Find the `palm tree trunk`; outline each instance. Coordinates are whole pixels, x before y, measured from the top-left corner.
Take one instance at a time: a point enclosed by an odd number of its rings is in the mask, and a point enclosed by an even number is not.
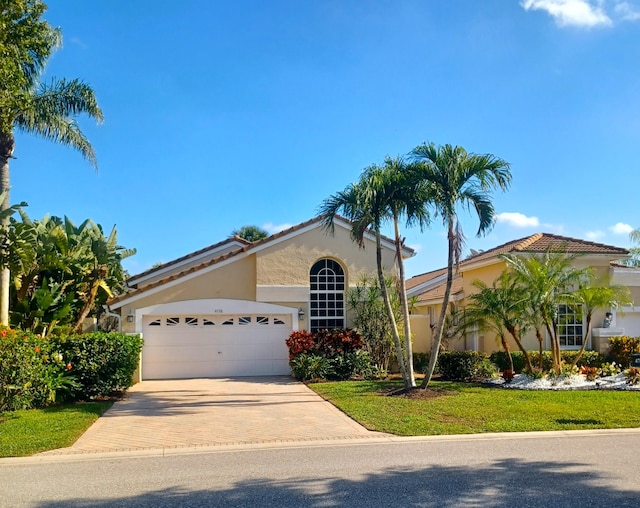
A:
[[[543,368],[543,349],[544,351],[543,344],[544,340],[540,330],[537,326],[535,330],[537,341],[538,339],[539,345],[539,354],[538,367],[541,371]]]
[[[0,221],[1,236],[0,243],[0,258],[2,261],[0,268],[0,325],[9,326],[9,304],[10,282],[11,277],[9,267],[5,264],[8,259],[8,239],[7,234],[10,223],[8,215]],[[13,134],[9,133],[0,133],[0,193],[4,192],[4,198],[0,206],[0,211],[5,211],[10,207],[9,186],[10,182],[9,175],[9,159],[13,157],[13,153],[15,145]]]
[[[586,322],[587,320],[582,346],[575,358],[572,364],[572,367],[576,367],[583,354],[585,350],[587,341],[590,333],[591,323],[591,315],[587,313]]]
[[[438,323],[435,330],[435,334],[433,338],[428,368],[420,388],[425,389],[427,388],[432,378],[440,348],[446,314],[450,296],[453,279],[454,249],[455,238],[453,217],[449,217],[448,224],[448,253],[447,278],[444,297]]]
[[[101,283],[107,276],[107,271],[105,267],[99,267],[94,270],[93,277],[93,281],[91,282],[89,294],[73,328],[73,333],[81,333],[84,321],[88,316],[94,305],[99,287]]]
[[[505,351],[508,359],[509,365],[509,369],[513,374],[514,372],[514,367],[513,360],[508,342],[506,338],[502,332],[500,336],[500,337],[503,348]]]
[[[521,352],[522,352],[526,362],[526,369],[528,373],[532,373],[533,369],[530,358],[526,349],[523,345],[521,340],[519,331],[516,328],[510,327],[506,329],[513,338]]]
[[[404,264],[402,256],[402,242],[399,229],[398,218],[394,216],[395,248],[396,246],[396,262],[398,267],[399,287],[399,294],[400,302],[403,314],[405,337],[405,349],[406,361],[407,379],[408,387],[412,388],[416,387],[414,370],[413,366],[412,343],[409,308],[406,292]]]
[[[410,387],[405,363],[403,350],[399,335],[397,324],[395,318],[388,293],[383,271],[381,241],[379,228],[376,228],[376,259],[379,282],[386,311],[391,324],[394,342],[396,347],[396,351],[399,367],[406,387]]]

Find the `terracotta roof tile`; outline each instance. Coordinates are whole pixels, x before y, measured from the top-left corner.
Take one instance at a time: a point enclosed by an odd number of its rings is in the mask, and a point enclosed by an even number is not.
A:
[[[247,245],[225,254],[189,268],[178,273],[173,274],[146,285],[110,299],[107,303],[111,305],[118,303],[130,297],[152,289],[195,272],[216,264],[226,260],[287,235],[293,232],[297,231],[322,220],[322,216],[316,216],[316,217],[262,239],[255,242],[249,242],[245,241]],[[165,264],[162,266],[168,266],[208,250],[212,250],[217,246],[219,246],[235,238],[231,238],[219,243]],[[336,219],[344,221],[348,223],[348,220],[340,216],[336,215]],[[153,270],[158,270],[162,267],[156,267],[156,268],[133,277],[138,277]],[[393,240],[383,235],[382,238],[387,241],[393,243]],[[404,247],[407,251],[412,253],[415,251],[409,247]]]

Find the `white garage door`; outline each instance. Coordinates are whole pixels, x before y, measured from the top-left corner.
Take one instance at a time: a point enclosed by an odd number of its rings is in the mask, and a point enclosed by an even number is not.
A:
[[[143,316],[143,324],[142,379],[170,379],[183,378],[274,375],[286,375],[290,373],[288,362],[288,351],[285,342],[292,330],[291,315],[193,315]]]

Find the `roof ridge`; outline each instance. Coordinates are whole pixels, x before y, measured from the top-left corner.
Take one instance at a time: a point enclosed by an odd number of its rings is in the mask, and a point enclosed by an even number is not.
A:
[[[541,239],[545,234],[538,232],[524,239],[514,246],[514,250],[522,251],[532,244]]]

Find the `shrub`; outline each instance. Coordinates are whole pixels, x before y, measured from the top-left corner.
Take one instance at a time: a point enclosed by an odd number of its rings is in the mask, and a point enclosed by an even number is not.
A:
[[[592,381],[593,381],[600,376],[602,372],[600,368],[594,367],[590,367],[585,365],[585,366],[580,367],[579,372],[586,377],[587,380]]]
[[[599,368],[605,361],[605,357],[596,351],[585,351],[577,365],[578,367],[583,366],[595,367]],[[497,351],[490,354],[490,360],[502,371],[509,368],[507,356],[504,351]],[[511,353],[515,372],[519,373],[523,371],[526,366],[524,356],[521,351],[515,351]],[[552,367],[552,356],[550,351],[543,351],[542,370],[549,371]],[[579,351],[561,351],[561,357],[565,363],[572,364]],[[534,368],[538,368],[540,355],[538,351],[528,351],[531,362]]]
[[[304,330],[299,331],[293,331],[285,341],[289,351],[289,359],[291,360],[301,354],[311,351],[314,347],[314,334]]]
[[[629,368],[631,361],[631,354],[640,353],[640,337],[632,337],[622,336],[620,337],[611,337],[609,340],[611,346],[609,352],[610,357],[623,368]]]
[[[72,365],[70,372],[81,386],[75,394],[75,398],[94,398],[98,396],[107,396],[114,392],[121,391],[131,386],[134,372],[137,369],[143,342],[141,336],[118,333],[93,332],[87,334],[50,339],[57,348]]]
[[[624,372],[626,379],[627,384],[633,385],[638,384],[640,383],[640,369],[636,368],[632,368],[628,369]]]
[[[310,353],[301,353],[291,360],[290,364],[294,378],[300,381],[307,381],[313,379],[326,379],[331,372],[331,365],[329,360],[319,355]]]
[[[492,377],[496,374],[496,369],[486,353],[474,351],[444,351],[439,354],[438,361],[440,373],[444,379],[453,380],[468,380]]]
[[[418,373],[422,373],[422,374],[426,373],[428,367],[430,356],[430,352],[424,353],[421,352],[417,353],[413,353],[413,361],[414,371]]]
[[[601,370],[602,376],[614,376],[620,373],[621,371],[619,365],[615,363],[617,362],[612,362],[610,363],[606,363],[602,364]]]
[[[507,355],[505,351],[494,351],[489,357],[492,363],[496,365],[500,371],[504,371],[510,369]],[[525,362],[524,355],[519,351],[515,351],[511,353],[515,373],[519,373],[523,371],[525,366]],[[533,364],[533,358],[532,361]]]
[[[0,327],[0,411],[36,408],[46,406],[59,400],[64,395],[71,395],[77,386],[73,377],[69,372],[74,365],[57,350],[55,344],[32,333],[4,327]]]
[[[351,353],[363,348],[365,346],[364,342],[359,334],[353,330],[341,329],[334,329],[330,330],[320,330],[315,334],[314,341],[314,346],[313,350],[325,357],[332,357],[339,355]]]
[[[348,379],[354,376],[369,377],[380,374],[381,370],[374,367],[370,354],[363,350],[365,344],[360,335],[355,331],[343,329],[335,329],[331,330],[320,330],[314,334],[306,331],[300,331],[292,332],[286,342],[289,349],[290,365],[295,378],[300,380],[319,379],[334,379],[339,380]]]

